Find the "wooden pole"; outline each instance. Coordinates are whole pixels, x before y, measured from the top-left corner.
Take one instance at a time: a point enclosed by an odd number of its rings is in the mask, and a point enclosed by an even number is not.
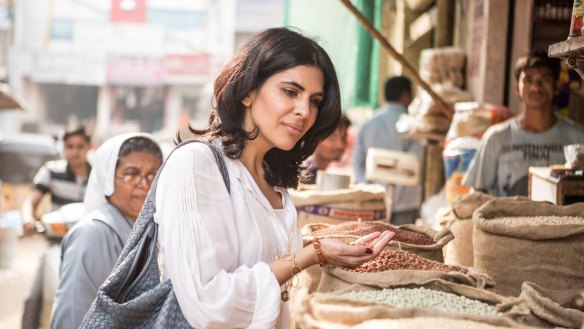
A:
[[[419,75],[416,71],[405,59],[405,58],[394,49],[387,40],[352,4],[349,0],[340,0],[368,31],[373,37],[379,41],[384,48],[388,51],[391,56],[399,62],[402,66],[406,75],[412,79],[417,84],[423,88],[432,98],[438,105],[443,114],[449,119],[451,119],[453,115],[453,109],[438,95],[431,88]]]
[[[437,4],[438,6],[438,21],[435,35],[434,39],[436,47],[441,47],[452,46],[453,42],[454,31],[455,13],[455,0],[438,0]]]

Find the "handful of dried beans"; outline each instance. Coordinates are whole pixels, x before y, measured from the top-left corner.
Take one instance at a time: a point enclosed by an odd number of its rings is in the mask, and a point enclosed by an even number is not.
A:
[[[400,229],[392,226],[381,223],[369,222],[349,222],[332,226],[309,233],[307,236],[314,236],[321,237],[335,235],[364,236],[374,232],[381,232],[387,230],[393,231],[397,235],[391,240],[416,245],[431,245],[436,242],[430,237],[422,233]]]

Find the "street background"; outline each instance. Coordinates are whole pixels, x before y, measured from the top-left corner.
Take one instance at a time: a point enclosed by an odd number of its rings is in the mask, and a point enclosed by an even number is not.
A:
[[[0,328],[20,328],[24,302],[29,292],[38,267],[40,258],[47,248],[48,244],[44,236],[37,234],[38,235],[23,237],[19,239],[13,261],[8,269],[0,269]]]

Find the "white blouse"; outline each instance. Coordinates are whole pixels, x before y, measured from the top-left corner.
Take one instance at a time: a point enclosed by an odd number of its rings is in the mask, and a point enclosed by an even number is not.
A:
[[[159,263],[162,279],[170,278],[181,309],[188,323],[194,328],[265,328],[286,327],[289,320],[286,305],[280,301],[280,287],[268,264],[281,254],[297,251],[301,246],[301,236],[296,224],[296,210],[285,188],[275,188],[282,196],[283,209],[278,216],[249,173],[240,161],[224,158],[229,172],[231,193],[228,193],[214,157],[208,146],[200,143],[190,143],[176,150],[168,160],[160,176],[156,193],[156,213],[154,217],[159,226],[158,246],[159,250]]]

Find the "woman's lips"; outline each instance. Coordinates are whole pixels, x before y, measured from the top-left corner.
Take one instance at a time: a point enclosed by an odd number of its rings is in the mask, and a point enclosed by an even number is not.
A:
[[[296,134],[301,134],[304,128],[303,125],[299,124],[289,123],[284,123],[284,126],[290,131]]]

